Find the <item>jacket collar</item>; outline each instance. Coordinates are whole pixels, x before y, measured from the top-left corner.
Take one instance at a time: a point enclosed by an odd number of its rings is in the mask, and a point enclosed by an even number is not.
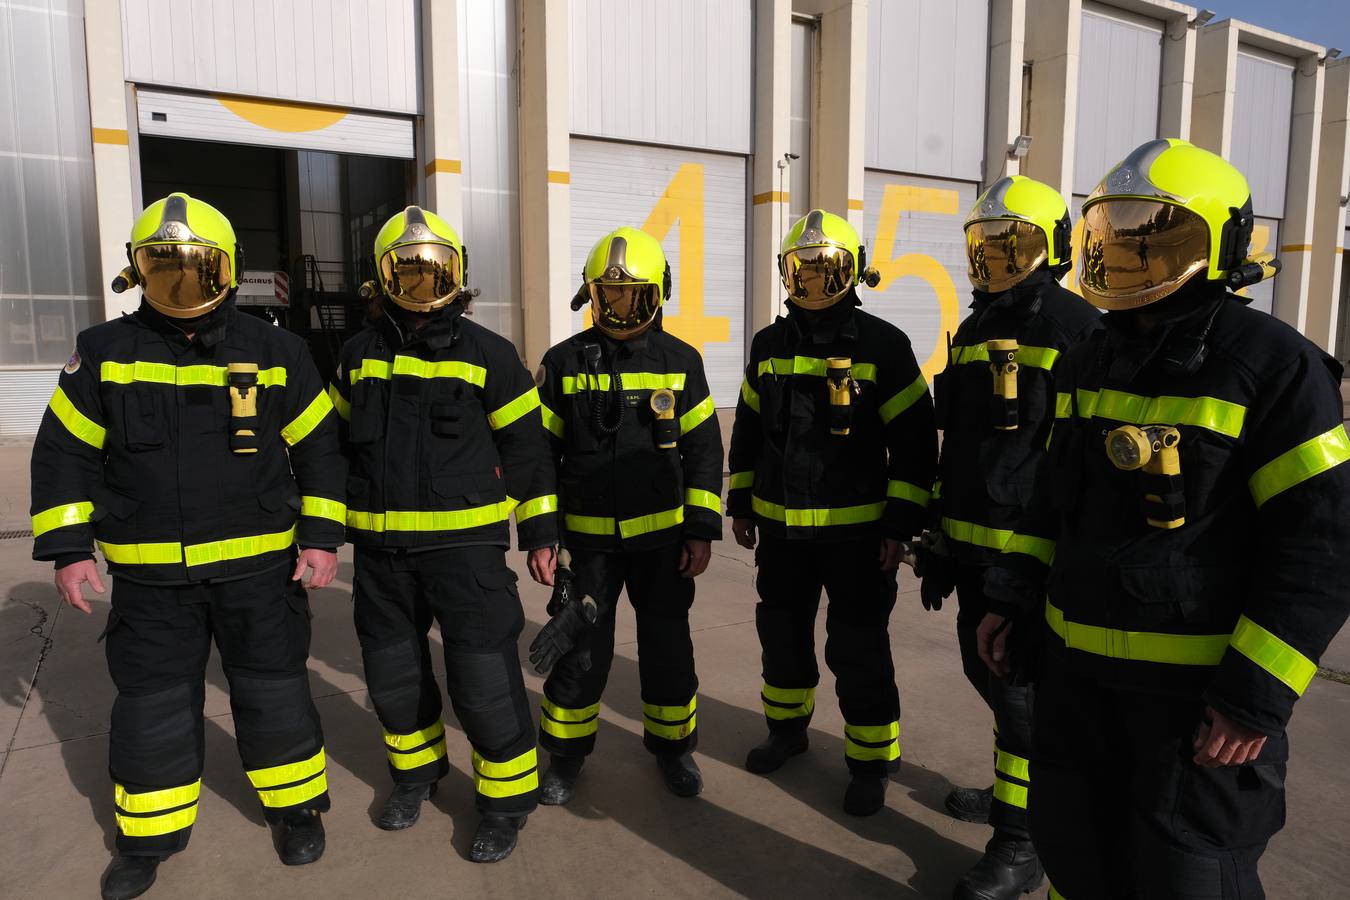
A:
[[[159,312],[144,301],[132,316],[140,325],[162,336],[167,343],[181,350],[198,343],[204,350],[210,351],[223,342],[231,331],[238,314],[233,295],[209,313],[191,321],[193,337],[190,342],[184,330],[187,321],[174,319]]]

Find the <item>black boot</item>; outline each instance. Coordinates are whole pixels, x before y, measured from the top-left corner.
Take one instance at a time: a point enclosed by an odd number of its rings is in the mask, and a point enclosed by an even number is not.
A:
[[[1012,900],[1039,888],[1043,880],[1044,872],[1031,842],[997,834],[986,845],[985,855],[959,881],[953,893],[954,900]]]
[[[152,886],[156,879],[157,867],[161,861],[160,857],[150,856],[133,856],[121,855],[112,865],[105,876],[101,892],[102,900],[130,900],[141,895]]]
[[[681,755],[656,755],[656,761],[667,786],[677,797],[693,797],[701,793],[703,785],[700,769],[690,753]]]
[[[479,823],[470,852],[470,860],[477,863],[490,863],[500,861],[510,855],[517,845],[518,832],[525,827],[527,816],[509,816],[485,814]]]
[[[403,830],[412,826],[419,820],[422,803],[434,797],[438,787],[438,781],[427,785],[395,785],[385,802],[376,822],[378,828],[389,831]]]
[[[572,799],[578,779],[585,761],[585,757],[563,757],[555,754],[551,756],[550,766],[540,783],[539,802],[544,805],[565,805]]]
[[[278,825],[279,839],[278,855],[285,865],[296,866],[308,864],[316,861],[323,855],[325,848],[325,834],[321,819],[321,815],[317,810],[307,809],[300,809],[286,812]]]
[[[791,757],[805,752],[809,746],[806,732],[787,733],[771,732],[766,740],[749,751],[745,764],[748,771],[757,774],[768,774],[777,770]]]
[[[993,791],[992,786],[986,789],[964,788],[956,788],[946,796],[945,806],[950,815],[959,820],[973,823],[984,824],[988,822],[992,805]]]
[[[844,795],[843,807],[846,812],[855,816],[872,816],[883,807],[888,778],[884,777],[853,775]]]

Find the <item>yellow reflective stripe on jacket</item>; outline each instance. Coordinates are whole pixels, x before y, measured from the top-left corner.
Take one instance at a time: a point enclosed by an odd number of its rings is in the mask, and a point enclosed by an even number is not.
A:
[[[757,375],[771,374],[780,376],[803,375],[824,377],[827,372],[827,361],[822,358],[795,356],[791,358],[767,358],[758,362]],[[876,382],[877,368],[875,364],[867,363],[853,363],[850,373],[855,380]]]
[[[459,510],[437,511],[399,511],[373,512],[348,509],[347,526],[358,530],[374,532],[429,532],[459,530],[494,524],[507,520],[516,504],[510,497],[496,503]]]
[[[679,418],[680,435],[687,434],[714,415],[715,408],[713,399],[710,395],[687,411]]]
[[[499,762],[489,760],[482,756],[475,750],[472,754],[472,763],[475,773],[484,777],[498,780],[514,778],[537,768],[537,758],[536,749],[531,747],[528,751],[510,760]]]
[[[944,516],[941,521],[941,530],[949,538],[960,542],[994,550],[1003,550],[1015,534],[1012,530],[998,529]]]
[[[607,535],[614,534],[616,530],[616,524],[615,519],[608,517],[574,515],[569,513],[564,515],[564,523],[566,528],[571,531],[584,534],[601,535]]]
[[[621,537],[627,539],[662,530],[681,524],[684,520],[684,507],[680,506],[673,509],[618,521],[618,530]]]
[[[409,750],[442,738],[444,734],[443,720],[439,720],[428,727],[416,731],[404,734],[394,733],[387,730],[384,731],[384,740],[388,748],[400,751]]]
[[[332,520],[345,526],[346,516],[346,504],[326,498],[314,496],[301,496],[301,515]]]
[[[758,393],[750,384],[748,380],[744,380],[741,389],[741,397],[749,408],[757,413],[760,412],[760,397]]]
[[[1219,663],[1230,642],[1232,635],[1191,635],[1128,631],[1066,621],[1063,612],[1047,600],[1045,616],[1049,627],[1069,648],[1109,658],[1179,665],[1211,666]]]
[[[125,363],[105,361],[100,365],[100,381],[121,384],[142,382],[181,386],[206,386],[225,387],[228,383],[228,367],[203,364],[186,366],[140,361]],[[283,366],[258,370],[257,377],[259,387],[285,386],[287,382],[287,371]]]
[[[1064,392],[1058,392],[1056,395],[1055,416],[1059,419],[1063,419],[1071,417],[1073,404],[1073,397],[1070,393]]]
[[[911,483],[900,480],[892,479],[888,481],[887,492],[887,498],[903,500],[913,503],[923,508],[927,508],[931,499],[930,492]]]
[[[281,435],[288,445],[294,445],[298,443],[311,433],[333,409],[333,405],[326,392],[320,391],[313,399],[302,413],[282,429]]]
[[[90,522],[93,510],[93,504],[87,501],[58,505],[42,511],[32,516],[32,530],[35,538],[58,528]]]
[[[754,473],[749,470],[744,472],[734,472],[729,475],[729,490],[734,490],[748,488],[752,488],[754,480]]]
[[[146,565],[186,563],[189,567],[258,555],[285,549],[294,543],[294,528],[284,532],[232,538],[218,541],[186,546],[174,542],[129,544],[115,544],[99,541],[98,545],[108,562],[123,565]]]
[[[1275,496],[1311,478],[1350,460],[1350,440],[1342,423],[1329,430],[1292,448],[1259,468],[1249,481],[1249,489],[1258,508]]]
[[[1025,809],[1027,805],[1028,790],[1025,786],[1005,781],[996,777],[994,785],[994,798],[1008,805]]]
[[[598,702],[587,707],[574,709],[563,707],[550,700],[546,696],[542,699],[541,708],[545,714],[556,721],[567,723],[582,723],[593,719],[599,714],[600,706]]]
[[[258,789],[257,793],[261,802],[264,807],[275,809],[294,806],[312,799],[327,791],[326,772],[321,772],[303,783],[284,788],[266,789]]]
[[[1239,620],[1232,635],[1231,646],[1258,666],[1301,696],[1317,672],[1317,664],[1277,636],[1243,615]]]
[[[558,511],[558,499],[556,494],[547,494],[525,501],[515,508],[515,515],[517,524],[528,520],[537,516]]]
[[[882,404],[878,411],[883,424],[888,424],[915,404],[920,397],[926,394],[928,389],[927,384],[923,376],[919,375],[915,381]]]
[[[879,520],[884,513],[885,502],[846,507],[806,509],[789,509],[752,495],[752,509],[756,514],[791,527],[824,527],[867,523]]]
[[[392,767],[401,771],[412,770],[435,762],[446,757],[447,753],[446,745],[444,739],[437,739],[433,744],[413,752],[398,752],[387,748],[387,760]]]
[[[403,355],[396,355],[392,363],[386,360],[367,358],[362,360],[360,364],[349,371],[349,383],[353,384],[364,378],[389,379],[393,376],[407,376],[427,379],[440,378],[455,378],[466,381],[480,388],[486,384],[486,368],[469,363],[455,360],[439,361],[430,361]]]
[[[651,390],[668,389],[674,391],[684,391],[686,380],[686,373],[619,372],[619,376],[623,390]],[[580,373],[574,376],[562,376],[562,390],[564,395],[575,394],[582,390],[592,390],[609,391],[611,387],[611,376],[607,374],[590,375],[589,373]]]
[[[171,788],[139,793],[130,793],[120,784],[114,785],[114,801],[119,809],[128,813],[149,813],[172,809],[199,800],[201,782],[197,780],[191,784]]]
[[[122,835],[130,837],[152,837],[171,833],[188,827],[194,824],[199,806],[194,802],[192,805],[176,811],[156,816],[142,817],[127,816],[117,811],[115,816],[117,827]]]
[[[99,541],[96,544],[109,563],[124,565],[176,564],[182,562],[183,556],[182,544],[172,542],[164,543],[115,544]]]
[[[1029,781],[1029,760],[996,748],[996,771],[1024,781]]]
[[[72,403],[59,385],[55,390],[49,405],[54,414],[72,436],[96,449],[103,449],[106,439],[106,429],[83,414]]]
[[[275,766],[246,771],[247,776],[255,789],[266,789],[301,781],[325,771],[325,753],[321,747],[317,753],[307,759]]]
[[[540,401],[536,387],[533,387],[515,399],[488,414],[488,422],[492,430],[498,430],[511,424],[527,413],[539,407]]]
[[[327,391],[330,401],[338,415],[345,421],[350,421],[350,403],[341,393],[335,384],[330,384]]]
[[[1047,566],[1053,565],[1057,544],[1055,540],[1014,533],[1003,549],[1008,553],[1019,553],[1033,557]]]
[[[686,488],[685,495],[685,505],[708,509],[720,517],[723,511],[721,499],[718,494],[706,490],[695,488]]]
[[[1078,415],[1082,418],[1099,417],[1139,425],[1149,424],[1186,425],[1203,428],[1234,438],[1240,435],[1245,420],[1246,408],[1242,405],[1210,397],[1147,397],[1110,389],[1095,391],[1079,389],[1077,393]]]
[[[1067,900],[1067,898],[1052,885],[1054,884],[1048,884],[1048,896],[1049,900]]]
[[[1025,345],[1017,347],[1016,362],[1021,366],[1051,371],[1060,356],[1060,351],[1053,348]],[[957,364],[980,362],[989,363],[989,357],[987,344],[952,346],[952,361]]]
[[[540,405],[542,421],[545,428],[560,439],[564,439],[566,434],[566,422],[561,417],[545,404],[541,402]]]

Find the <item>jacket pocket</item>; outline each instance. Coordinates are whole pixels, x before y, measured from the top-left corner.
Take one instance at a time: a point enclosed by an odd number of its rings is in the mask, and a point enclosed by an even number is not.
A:
[[[349,508],[364,511],[371,511],[369,503],[370,480],[364,477],[351,475],[346,479],[346,501]]]
[[[381,380],[368,378],[357,381],[352,390],[351,417],[348,432],[350,442],[359,444],[375,442],[383,436],[387,417],[388,385]]]
[[[127,449],[133,452],[143,452],[158,449],[164,446],[169,422],[161,391],[149,385],[135,384],[123,394],[122,423]]]
[[[1131,607],[1125,626],[1142,630],[1157,630],[1179,625],[1201,626],[1212,621],[1215,602],[1225,590],[1225,579],[1219,566],[1173,565],[1124,567],[1119,570],[1120,587]]]
[[[504,482],[493,470],[485,473],[473,473],[436,476],[431,479],[432,490],[442,501],[457,502],[466,507],[477,506],[495,502],[504,497]]]
[[[139,500],[121,493],[103,484],[98,484],[91,491],[91,497],[94,507],[90,520],[96,524],[110,518],[114,520],[125,522],[133,517],[140,504]]]

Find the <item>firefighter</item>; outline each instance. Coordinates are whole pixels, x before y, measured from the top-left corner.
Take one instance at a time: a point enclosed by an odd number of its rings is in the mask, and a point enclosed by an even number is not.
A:
[[[636,618],[645,747],[651,752],[670,791],[691,798],[703,789],[700,771],[692,755],[697,743],[696,676],[688,616],[695,594],[694,579],[708,567],[712,541],[721,539],[722,441],[699,351],[662,329],[662,305],[670,295],[671,273],[659,241],[641,231],[624,226],[603,237],[589,253],[573,309],[589,303],[593,326],[548,350],[538,374],[544,424],[551,434],[563,523],[563,542],[569,554],[576,601],[589,596],[595,607],[591,622],[576,618],[566,605],[549,609],[555,615],[531,648],[542,672],[557,658],[543,691],[540,743],[552,756],[541,790],[542,803],[557,805],[570,801],[585,759],[595,748],[600,703],[612,661],[617,600],[626,587]],[[528,567],[541,584],[554,585],[558,560],[552,547],[531,552]]]
[[[754,773],[768,774],[805,749],[818,676],[813,625],[822,589],[828,593],[826,661],[833,673],[845,725],[845,757],[852,776],[843,801],[847,813],[871,816],[883,806],[887,776],[900,764],[899,705],[887,625],[897,595],[896,571],[902,543],[922,530],[938,453],[932,402],[907,336],[896,327],[859,309],[858,282],[877,284],[856,231],[844,218],[815,209],[794,224],[782,240],[778,266],[790,302],[789,311],[754,336],[731,439],[728,509],[737,543],[756,552],[758,603],[755,617],[763,653],[763,702],[769,737],[749,752],[745,766]]]
[[[336,571],[335,549],[343,542],[343,470],[332,406],[302,339],[237,311],[233,303],[243,259],[231,224],[218,210],[181,192],[150,204],[134,225],[128,245],[129,266],[116,278],[114,291],[140,285],[144,296],[137,311],[81,332],[41,423],[32,456],[34,559],[54,562],[61,599],[88,615],[82,584],[105,590],[91,550],[97,542],[112,575],[111,610],[101,637],[117,695],[111,715],[110,759],[119,855],[102,884],[104,900],[137,897],[153,884],[159,862],[186,847],[197,813],[203,765],[203,675],[213,639],[229,684],[239,754],[269,822],[279,831],[279,856],[287,866],[314,862],[325,850],[320,813],[329,809],[322,733],[306,675],[311,616],[305,588],[327,586]]]
[[[528,813],[535,808],[538,782],[534,733],[516,649],[524,618],[514,573],[507,565],[508,521],[514,509],[522,550],[553,544],[557,534],[547,501],[530,493],[533,480],[546,465],[548,449],[541,426],[536,390],[512,343],[465,318],[466,254],[457,234],[442,218],[411,205],[388,220],[376,235],[373,258],[377,281],[362,289],[377,299],[372,320],[344,346],[332,392],[349,464],[347,527],[355,552],[354,613],[370,695],[382,726],[393,788],[376,821],[386,831],[411,827],[449,769],[440,690],[433,674],[427,634],[433,619],[441,628],[450,701],[471,746],[476,802],[481,818],[469,855],[474,862],[494,862],[510,855]],[[540,494],[552,494],[546,480]]]
[[[1056,370],[1057,408],[1052,441],[1027,512],[985,583],[992,608],[977,632],[981,655],[999,675],[1013,666],[1037,665],[1029,828],[1056,897],[1263,897],[1256,865],[1268,841],[1283,825],[1288,720],[1350,605],[1350,443],[1342,426],[1341,366],[1288,326],[1229,293],[1277,272],[1276,263],[1248,257],[1253,218],[1248,183],[1231,164],[1182,140],[1148,141],[1109,172],[1083,206],[1083,296],[1105,311],[1103,331],[1065,353]]]
[[[965,223],[969,276],[974,288],[972,310],[950,342],[947,365],[934,384],[937,425],[943,432],[938,496],[929,509],[930,535],[917,547],[923,607],[937,611],[954,588],[958,598],[957,634],[965,674],[993,714],[995,723],[994,788],[953,790],[946,807],[959,819],[990,822],[995,828],[983,858],[962,878],[954,895],[960,900],[1010,899],[1037,887],[1043,878],[1027,829],[1026,811],[1031,722],[1031,690],[1024,684],[1013,685],[993,675],[978,656],[974,634],[988,607],[983,592],[984,569],[994,563],[1020,517],[1055,416],[1055,364],[1066,349],[1099,327],[1097,310],[1058,284],[1069,268],[1071,223],[1065,201],[1055,189],[1021,175],[999,179],[977,200]]]

